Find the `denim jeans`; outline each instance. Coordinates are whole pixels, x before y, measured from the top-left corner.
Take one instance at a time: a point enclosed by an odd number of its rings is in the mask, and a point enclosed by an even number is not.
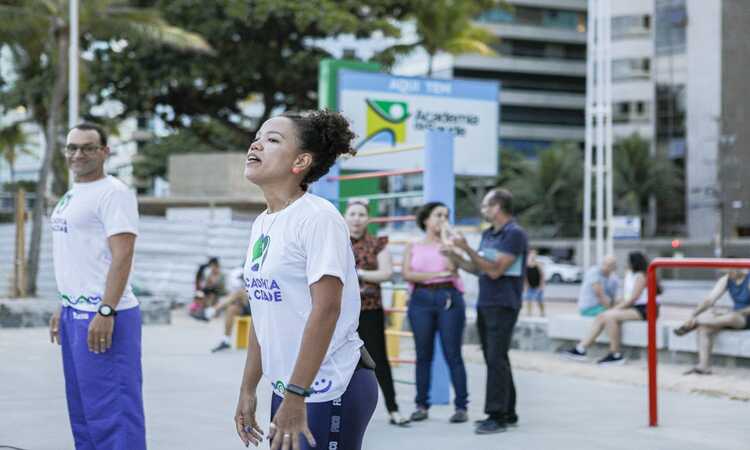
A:
[[[461,352],[464,328],[466,319],[465,312],[465,304],[462,293],[454,288],[428,289],[417,287],[412,293],[408,307],[408,316],[414,336],[417,356],[416,369],[417,394],[415,401],[418,407],[430,408],[429,395],[431,376],[431,370],[434,350],[435,334],[439,332],[440,340],[449,370],[455,394],[455,409],[466,409],[468,401],[467,382],[466,372]]]

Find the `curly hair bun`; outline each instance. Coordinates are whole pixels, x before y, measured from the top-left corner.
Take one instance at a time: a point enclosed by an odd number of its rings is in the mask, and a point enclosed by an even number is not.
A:
[[[302,182],[302,188],[306,190],[308,185],[317,180],[327,173],[338,157],[342,155],[355,155],[356,151],[351,144],[356,135],[351,131],[348,120],[338,112],[325,109],[302,113],[285,113],[281,116],[288,118],[294,122],[297,128],[301,151],[312,153],[313,157],[313,164]]]
[[[337,112],[326,109],[311,112],[308,117],[311,122],[313,127],[318,130],[322,146],[337,156],[348,154],[354,156],[357,151],[350,146],[356,135],[351,131],[349,123],[345,117]]]

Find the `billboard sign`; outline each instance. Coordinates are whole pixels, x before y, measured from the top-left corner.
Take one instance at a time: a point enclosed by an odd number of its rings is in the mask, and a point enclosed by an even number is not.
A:
[[[339,72],[338,101],[339,110],[351,121],[353,130],[356,134],[355,147],[360,150],[379,149],[400,146],[424,145],[425,139],[425,130],[438,129],[452,132],[455,137],[454,147],[455,157],[454,165],[456,174],[475,176],[496,176],[498,165],[498,145],[499,85],[494,82],[462,80],[442,80],[414,77],[401,77],[378,73],[369,73],[344,70]],[[342,169],[365,170],[393,170],[423,167],[423,156],[421,150],[359,158],[352,158],[342,163]]]

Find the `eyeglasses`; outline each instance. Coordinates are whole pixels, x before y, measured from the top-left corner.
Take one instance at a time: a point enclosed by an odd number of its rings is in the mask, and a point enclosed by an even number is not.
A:
[[[64,153],[69,156],[75,155],[76,151],[81,150],[85,155],[90,156],[94,154],[98,150],[103,147],[100,145],[89,144],[79,145],[71,144],[67,144],[64,148]]]

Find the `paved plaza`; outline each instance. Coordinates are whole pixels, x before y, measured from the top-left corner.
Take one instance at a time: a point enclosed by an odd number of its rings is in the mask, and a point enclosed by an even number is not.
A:
[[[447,424],[452,408],[448,406],[434,406],[428,421],[403,429],[388,425],[382,401],[367,432],[365,450],[531,449],[582,450],[627,449],[658,450],[715,449],[736,450],[749,448],[748,401],[731,400],[718,391],[711,396],[692,393],[673,385],[660,393],[661,427],[647,428],[645,377],[642,363],[634,362],[624,367],[603,368],[561,361],[553,355],[515,352],[512,357],[517,367],[516,379],[519,395],[520,425],[503,434],[484,436],[473,435],[473,424]],[[173,325],[145,326],[143,336],[144,390],[149,448],[156,450],[218,450],[243,448],[235,433],[232,421],[245,352],[231,350],[216,355],[208,352],[220,333],[220,322],[206,324],[191,320],[181,312],[175,312]],[[26,450],[65,450],[73,448],[66,410],[59,348],[48,343],[47,330],[37,329],[0,329],[0,448],[12,446]],[[473,420],[481,417],[484,387],[484,369],[476,347],[466,346],[466,355],[470,394],[470,415]],[[402,412],[409,414],[413,407],[414,386],[399,382],[397,389]],[[260,388],[259,416],[266,430],[268,422],[269,391]],[[396,368],[394,378],[403,381],[413,380],[413,365]],[[669,377],[679,369],[664,367],[659,376]],[[711,382],[723,377],[742,376],[718,373]]]

